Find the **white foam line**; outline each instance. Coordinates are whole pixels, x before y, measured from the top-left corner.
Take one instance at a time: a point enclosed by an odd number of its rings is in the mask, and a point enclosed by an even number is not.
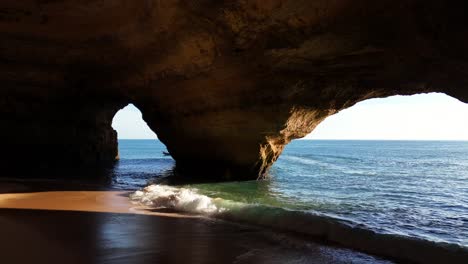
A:
[[[156,208],[168,208],[186,212],[210,214],[223,211],[214,204],[212,199],[207,196],[196,193],[196,190],[184,188],[178,188],[156,184],[145,187],[142,191],[137,191],[130,196],[131,200],[138,203]]]

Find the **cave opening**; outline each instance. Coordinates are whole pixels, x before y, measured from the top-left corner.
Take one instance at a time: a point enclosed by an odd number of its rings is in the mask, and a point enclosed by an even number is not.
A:
[[[168,176],[172,172],[175,162],[168,152],[166,146],[158,139],[157,135],[148,125],[143,118],[142,112],[133,104],[129,104],[118,111],[114,116],[112,122],[113,129],[117,132],[117,136],[119,153],[118,161],[115,165],[113,172],[114,183],[114,187],[131,188],[146,186],[148,182],[161,177]]]
[[[468,105],[448,95],[439,93],[431,93],[366,100],[327,118],[310,134],[300,140],[295,140],[286,146],[282,154],[270,170],[275,193],[301,204],[308,210],[364,224],[366,228],[383,230],[390,234],[395,234],[432,241],[441,241],[467,246],[468,242],[465,235],[459,235],[468,231],[461,223],[468,220],[466,214],[468,195],[466,191],[468,178],[468,124],[465,119],[468,114]]]

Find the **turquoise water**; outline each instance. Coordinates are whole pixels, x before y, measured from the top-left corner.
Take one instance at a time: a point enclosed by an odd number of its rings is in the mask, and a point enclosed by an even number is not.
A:
[[[277,220],[281,217],[282,212],[300,212],[301,217],[305,214],[326,216],[383,234],[392,234],[418,238],[436,242],[444,242],[468,247],[468,142],[442,141],[351,141],[297,140],[288,145],[279,159],[271,169],[269,180],[241,182],[198,184],[179,186],[193,190],[198,194],[214,199],[213,204],[233,212],[247,206],[255,211],[254,218],[259,219],[264,214],[274,213]],[[121,159],[114,172],[113,185],[123,189],[140,189],[172,174],[174,161],[161,153],[166,149],[158,140],[119,140],[119,146]]]

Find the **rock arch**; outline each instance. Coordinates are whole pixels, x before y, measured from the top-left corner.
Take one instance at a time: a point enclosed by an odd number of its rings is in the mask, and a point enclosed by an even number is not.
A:
[[[325,117],[365,99],[400,94],[443,92],[468,103],[468,50],[467,17],[464,13],[468,4],[462,1],[358,1],[201,1],[130,1],[98,0],[81,3],[74,1],[25,1],[5,0],[0,5],[0,116],[3,120],[0,135],[5,142],[1,159],[6,164],[13,164],[25,158],[47,167],[58,163],[91,164],[108,162],[116,156],[115,134],[110,126],[113,114],[128,102],[134,102],[143,113],[144,119],[166,145],[180,167],[192,170],[212,168],[221,178],[254,179],[262,176],[290,140],[306,135]]]

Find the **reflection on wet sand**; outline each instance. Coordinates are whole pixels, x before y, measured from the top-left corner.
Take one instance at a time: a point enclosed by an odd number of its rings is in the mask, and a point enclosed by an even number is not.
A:
[[[348,250],[320,245],[286,235],[276,234],[257,228],[208,219],[202,217],[182,215],[170,212],[152,211],[133,206],[127,198],[127,192],[115,191],[44,191],[40,192],[12,193],[0,193],[0,233],[1,263],[191,263],[348,263],[353,261],[361,263],[380,263],[384,262],[367,255]]]

